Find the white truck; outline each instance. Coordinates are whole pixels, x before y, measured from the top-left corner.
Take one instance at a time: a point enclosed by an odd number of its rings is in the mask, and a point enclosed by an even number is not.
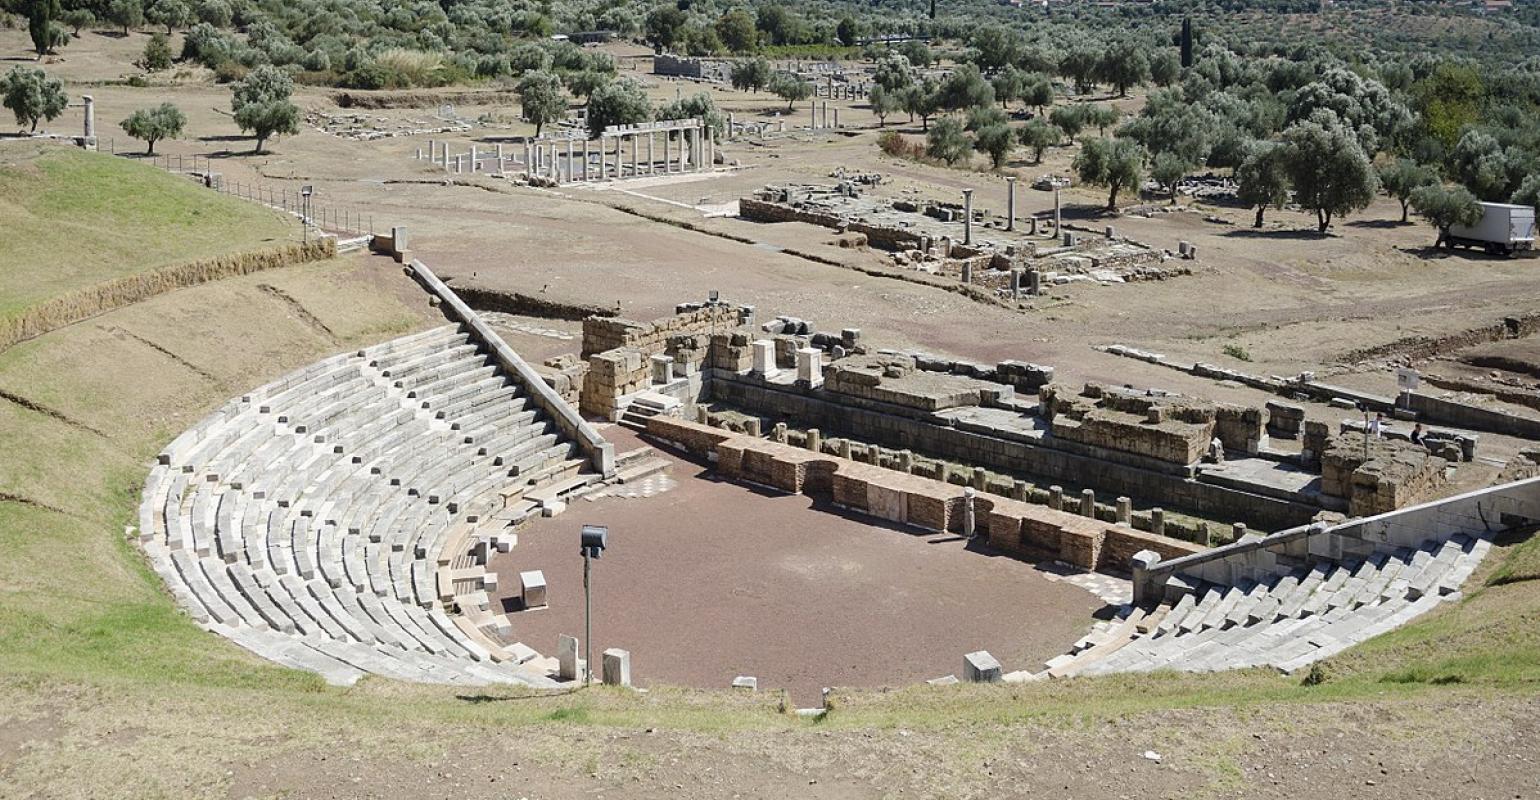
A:
[[[1451,225],[1443,238],[1444,244],[1452,249],[1457,246],[1469,248],[1481,247],[1488,253],[1496,255],[1510,255],[1517,251],[1530,250],[1534,248],[1536,230],[1536,209],[1530,206],[1485,202],[1481,202],[1482,218],[1472,226]]]

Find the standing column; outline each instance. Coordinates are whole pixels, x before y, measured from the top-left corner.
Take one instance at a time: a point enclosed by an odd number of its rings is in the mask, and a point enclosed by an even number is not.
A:
[[[735,120],[735,116],[733,113],[728,113],[727,120],[726,140],[732,140],[734,136]]]
[[[472,144],[470,148],[469,158],[470,162],[470,172],[475,173],[478,168],[478,151],[476,145]]]
[[[631,146],[631,160],[632,176],[636,177],[640,175],[638,153],[638,137],[634,134],[629,137]]]
[[[1010,176],[1006,178],[1008,186],[1007,222],[1006,231],[1015,231],[1016,215],[1016,185],[1017,177]]]
[[[623,156],[622,149],[623,137],[618,135],[615,138],[615,174],[617,180],[623,177]]]
[[[449,144],[445,141],[442,157],[443,166],[446,172],[449,171],[450,167]]]
[[[648,175],[656,174],[656,163],[654,150],[655,146],[655,134],[649,130],[648,137],[648,146],[647,151],[649,168]]]
[[[590,144],[590,140],[586,138],[583,141],[583,154],[581,177],[584,181],[589,180]]]
[[[706,164],[707,169],[714,169],[715,159],[715,140],[712,131],[708,128],[706,132],[706,139],[705,139],[707,151]]]
[[[82,95],[83,107],[83,136],[88,147],[90,144],[90,140],[95,139],[94,99],[91,95]]]
[[[971,200],[974,189],[963,189],[964,201],[964,239],[963,244],[966,246],[971,246],[972,210]]]
[[[838,129],[840,128],[839,109],[837,106],[833,110],[833,128]]]
[[[664,173],[667,174],[672,171],[670,160],[670,138],[669,133],[665,131],[662,138],[663,144],[663,159]]]
[[[574,150],[574,142],[569,138],[567,141],[566,153],[567,161],[567,180],[570,182],[574,180],[575,172],[573,168]]]

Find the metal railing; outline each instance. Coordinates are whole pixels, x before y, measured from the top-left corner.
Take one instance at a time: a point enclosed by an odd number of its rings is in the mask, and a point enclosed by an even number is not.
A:
[[[203,155],[163,154],[147,155],[138,150],[117,152],[114,137],[106,140],[108,153],[152,165],[172,173],[200,177],[200,183],[220,193],[259,203],[290,214],[300,219],[309,227],[323,233],[361,235],[374,235],[373,216],[344,207],[318,203],[298,190],[285,185],[276,187],[261,183],[235,181],[210,178],[219,174],[217,168],[218,160]]]

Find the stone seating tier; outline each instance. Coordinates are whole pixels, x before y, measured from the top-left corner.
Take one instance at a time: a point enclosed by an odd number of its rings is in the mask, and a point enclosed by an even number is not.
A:
[[[479,569],[462,569],[446,580],[456,549],[474,545],[478,524],[511,519],[504,498],[563,482],[586,461],[533,402],[515,377],[502,373],[465,331],[449,325],[318,362],[230,401],[165,447],[147,481],[139,516],[141,545],[179,603],[198,623],[277,663],[318,672],[330,682],[348,684],[369,673],[404,680],[469,684],[510,683],[551,687],[547,660],[522,644],[505,646],[483,632],[487,611],[478,623],[447,612],[443,586],[461,586],[484,603]]]

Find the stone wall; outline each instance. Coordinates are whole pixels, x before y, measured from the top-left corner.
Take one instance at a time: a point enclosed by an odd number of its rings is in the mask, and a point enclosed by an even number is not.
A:
[[[1170,396],[1125,393],[1088,383],[1079,395],[1072,395],[1059,386],[1049,385],[1040,390],[1040,404],[1055,437],[1105,449],[1123,451],[1174,464],[1189,465],[1200,461],[1214,434],[1216,411],[1213,405]]]
[[[739,216],[744,219],[760,222],[800,222],[843,231],[850,231],[865,234],[869,245],[888,250],[901,250],[916,249],[922,247],[922,235],[906,229],[876,225],[849,220],[839,214],[798,208],[788,205],[746,197],[739,200]]]
[[[819,391],[805,391],[792,386],[770,385],[753,375],[715,373],[709,382],[710,397],[740,410],[821,429],[826,435],[841,435],[876,444],[1030,477],[1037,482],[1061,481],[1071,485],[1092,485],[1100,491],[1146,498],[1159,498],[1161,505],[1212,518],[1244,521],[1253,528],[1279,529],[1308,522],[1320,508],[1192,480],[1185,466],[1063,441],[1050,448],[1031,441],[1008,437],[1006,432],[939,423],[909,409],[895,406],[863,407],[854,400]]]
[[[664,352],[671,337],[684,334],[706,334],[729,331],[746,322],[752,315],[752,309],[734,305],[718,304],[685,309],[680,313],[649,322],[640,322],[617,317],[608,318],[593,316],[584,319],[582,355],[586,356],[619,347],[633,348],[650,355]]]
[[[1322,478],[1321,493],[1348,499],[1348,514],[1357,517],[1376,515],[1436,498],[1449,487],[1443,473],[1449,462],[1428,452],[1423,446],[1390,439],[1371,439],[1366,460],[1363,434],[1351,433],[1335,438],[1321,457]]]
[[[793,493],[829,496],[836,505],[902,524],[938,532],[964,533],[966,490],[953,485],[776,442],[731,433],[672,418],[654,417],[648,421],[648,435],[662,442],[679,443],[698,457],[716,452],[717,469],[723,476]],[[988,493],[974,495],[975,533],[998,549],[1021,557],[1059,560],[1086,569],[1111,568],[1123,572],[1134,551],[1152,549],[1171,559],[1203,551],[1200,546]]]
[[[584,377],[580,398],[580,407],[583,413],[614,421],[619,410],[619,401],[621,397],[647,388],[650,383],[651,368],[648,358],[639,350],[632,348],[616,348],[588,356],[589,369]]]

